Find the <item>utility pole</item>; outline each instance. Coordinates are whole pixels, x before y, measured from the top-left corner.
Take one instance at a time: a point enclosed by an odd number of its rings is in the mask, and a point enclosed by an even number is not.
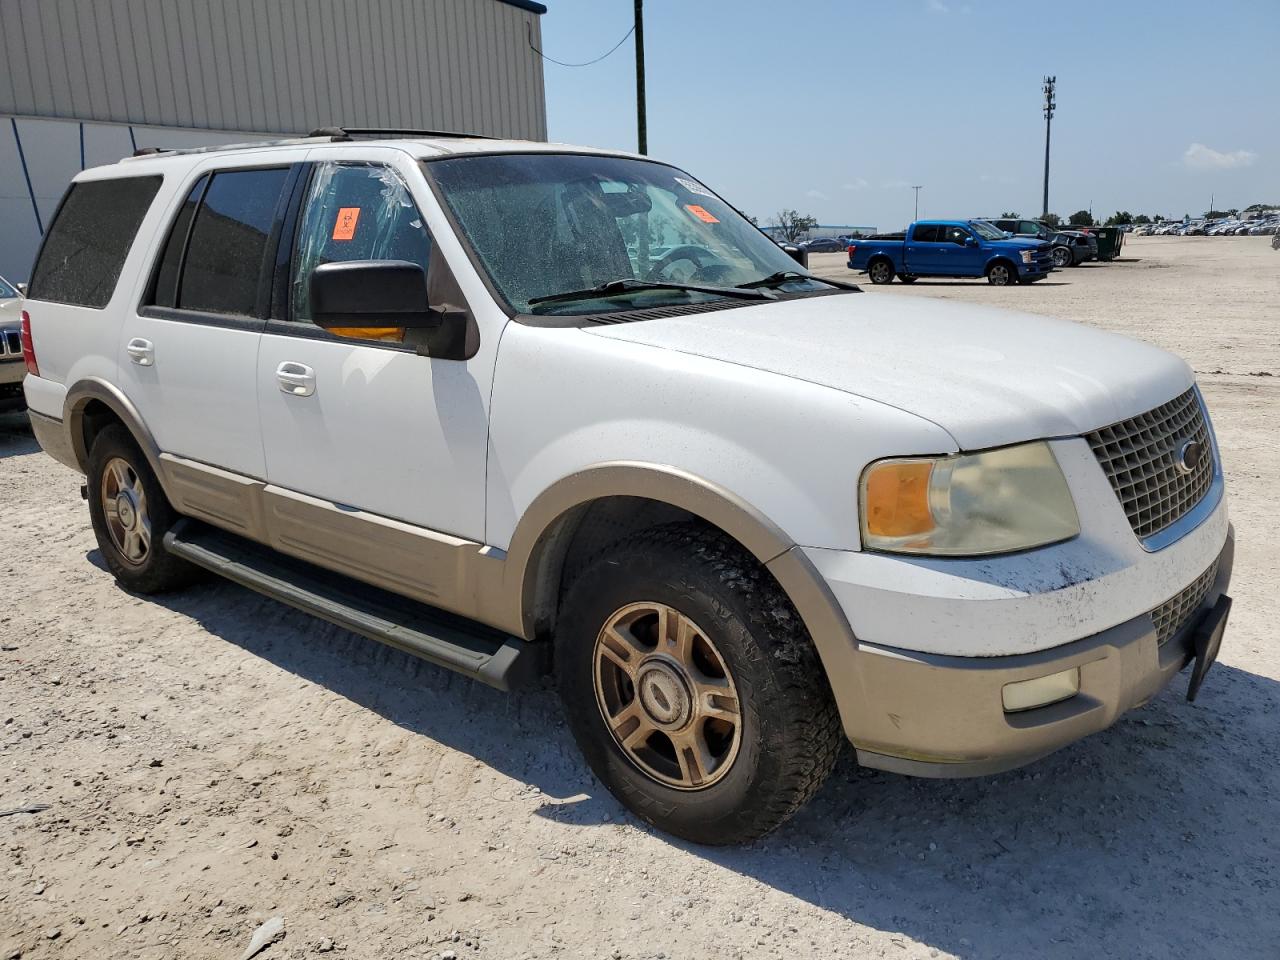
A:
[[[913,185],[912,188],[915,192],[915,213],[912,220],[918,220],[919,208],[918,200],[919,198],[919,191],[922,189],[922,185]]]
[[[1049,210],[1049,179],[1050,157],[1050,141],[1051,123],[1056,105],[1055,93],[1056,85],[1056,76],[1045,76],[1043,85],[1044,101],[1043,110],[1046,122],[1045,156],[1043,190],[1042,218],[1047,217]]]
[[[634,7],[635,18],[634,23],[637,110],[638,154],[647,155],[647,128],[643,27],[643,0],[635,0]]]

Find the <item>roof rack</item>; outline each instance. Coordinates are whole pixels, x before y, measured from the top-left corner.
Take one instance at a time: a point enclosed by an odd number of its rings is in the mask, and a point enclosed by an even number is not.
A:
[[[422,137],[478,139],[496,139],[493,137],[471,132],[466,132],[404,128],[355,127],[322,127],[312,131],[311,136],[329,136],[335,139],[374,138],[413,138]]]
[[[136,149],[130,157],[135,158],[163,155],[186,155],[254,149],[266,147],[310,144],[320,142],[349,142],[358,137],[383,139],[423,137],[465,139],[496,139],[490,136],[475,133],[403,128],[343,127],[319,127],[305,136],[252,142],[181,148],[149,146]]]

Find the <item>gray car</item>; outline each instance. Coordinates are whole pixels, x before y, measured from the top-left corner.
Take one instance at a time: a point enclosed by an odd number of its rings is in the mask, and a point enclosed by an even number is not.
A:
[[[26,372],[21,348],[20,327],[22,296],[17,287],[0,276],[0,412],[16,409],[23,409],[25,405],[22,389],[22,382]]]

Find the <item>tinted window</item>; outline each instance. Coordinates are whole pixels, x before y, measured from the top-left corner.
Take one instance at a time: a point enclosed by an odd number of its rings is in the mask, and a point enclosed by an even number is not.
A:
[[[941,229],[938,225],[932,225],[922,224],[915,227],[913,233],[913,240],[917,242],[939,242]]]
[[[248,316],[256,314],[259,289],[267,243],[280,197],[289,174],[288,169],[228,171],[215,173],[195,216],[181,277],[177,306],[186,309]]]
[[[19,296],[18,291],[2,278],[0,278],[0,299],[11,299]]]
[[[177,302],[177,287],[181,259],[185,251],[192,219],[198,202],[208,182],[208,174],[197,182],[182,205],[171,229],[157,270],[151,303],[172,308]]]
[[[942,239],[953,244],[963,245],[971,235],[967,230],[961,227],[953,226],[944,227],[944,234]]]
[[[307,204],[298,236],[291,290],[292,320],[310,320],[309,285],[314,268],[326,263],[368,260],[400,260],[418,264],[427,271],[432,241],[406,185],[393,170],[385,166],[361,164],[350,165],[322,164],[317,169],[308,190]],[[401,339],[404,332],[397,327],[353,333],[365,339]]]
[[[100,308],[108,303],[114,291],[124,261],[150,204],[159,189],[162,178],[156,176],[80,182],[72,185],[50,227],[33,273],[29,291],[31,299]]]
[[[1041,232],[1041,228],[1039,224],[1031,221],[1022,221],[1019,230],[1015,231],[1021,234],[1029,236],[1039,236]]]

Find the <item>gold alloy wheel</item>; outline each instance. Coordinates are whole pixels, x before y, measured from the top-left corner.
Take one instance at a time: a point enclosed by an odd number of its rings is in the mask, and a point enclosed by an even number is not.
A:
[[[603,717],[622,751],[644,773],[663,785],[686,790],[705,789],[722,779],[731,769],[741,744],[741,709],[736,687],[726,663],[712,641],[692,620],[663,603],[643,602],[628,605],[611,614],[597,638],[593,654],[596,698]]]
[[[151,542],[151,524],[147,509],[146,495],[139,475],[129,463],[122,458],[114,457],[104,467],[101,483],[101,498],[107,529],[113,544],[126,561],[134,565],[141,565],[149,555]]]

